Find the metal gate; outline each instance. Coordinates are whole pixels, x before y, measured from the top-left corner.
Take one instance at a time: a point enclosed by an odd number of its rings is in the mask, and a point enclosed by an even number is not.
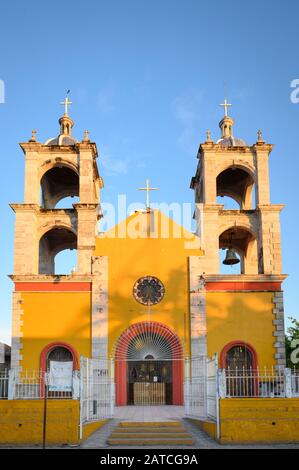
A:
[[[114,361],[91,359],[85,357],[81,357],[80,384],[80,433],[82,438],[82,431],[84,423],[112,417],[114,413],[114,403],[115,399],[114,384]]]
[[[206,407],[207,388],[206,371],[206,357],[203,355],[190,359],[188,357],[185,361],[185,384],[184,388],[185,410],[186,415],[200,418],[204,418],[207,414]]]
[[[217,435],[219,435],[219,405],[218,382],[217,374],[218,364],[218,359],[216,354],[211,358],[207,358],[203,355],[198,357],[195,357],[190,360],[186,358],[185,369],[185,412],[187,416],[194,417],[200,419],[209,419],[217,422]]]

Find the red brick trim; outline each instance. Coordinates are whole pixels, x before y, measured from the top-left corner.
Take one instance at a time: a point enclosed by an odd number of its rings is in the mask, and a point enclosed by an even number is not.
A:
[[[279,282],[220,282],[212,282],[206,281],[206,290],[209,291],[272,291],[281,291],[281,283]]]
[[[62,292],[91,292],[92,287],[90,282],[15,282],[15,291],[18,292]]]

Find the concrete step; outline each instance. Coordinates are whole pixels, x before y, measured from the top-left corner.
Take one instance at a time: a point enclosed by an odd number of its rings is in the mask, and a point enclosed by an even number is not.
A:
[[[186,432],[172,433],[156,433],[152,431],[147,433],[135,433],[137,432],[127,433],[119,432],[119,430],[115,430],[110,436],[110,438],[117,439],[121,438],[122,439],[131,439],[142,438],[151,439],[153,438],[158,439],[163,439],[163,438],[167,439],[188,438],[190,437],[190,434]]]
[[[120,422],[116,428],[112,432],[107,441],[108,444],[118,446],[159,446],[163,445],[168,446],[188,446],[194,444],[193,438],[180,421],[165,421],[161,422]]]
[[[141,446],[159,446],[163,445],[170,446],[190,446],[194,444],[192,437],[188,438],[167,438],[169,439],[153,438],[148,439],[140,438],[136,439],[130,438],[109,438],[107,441],[109,445]]]
[[[119,425],[121,427],[143,427],[141,428],[148,427],[181,427],[182,425],[180,421],[156,421],[146,422],[129,421],[125,422],[120,422]]]
[[[182,427],[160,427],[162,428],[154,427],[134,427],[128,428],[118,427],[116,428],[117,432],[125,434],[132,433],[154,433],[158,434],[163,433],[171,433],[173,434],[185,432],[185,428],[181,426]]]

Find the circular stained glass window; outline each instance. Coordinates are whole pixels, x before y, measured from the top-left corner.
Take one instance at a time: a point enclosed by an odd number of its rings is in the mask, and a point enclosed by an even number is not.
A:
[[[152,276],[147,276],[139,279],[135,284],[133,290],[133,294],[136,300],[140,303],[144,305],[154,305],[160,302],[164,296],[165,290],[163,283],[157,278]]]

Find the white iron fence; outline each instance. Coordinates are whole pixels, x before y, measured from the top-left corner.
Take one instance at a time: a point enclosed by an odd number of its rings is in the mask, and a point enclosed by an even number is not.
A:
[[[299,369],[282,368],[278,369],[273,368],[269,369],[265,368],[261,369],[240,369],[236,368],[232,369],[228,368],[219,372],[219,388],[221,397],[236,398],[249,397],[273,398],[292,397],[299,396]]]
[[[80,429],[82,433],[82,426],[85,422],[89,422],[112,417],[114,413],[115,390],[114,381],[114,362],[105,360],[91,359],[85,357],[81,357],[80,384]]]
[[[218,360],[217,353],[211,358],[207,358],[207,395],[207,417],[217,421],[218,415],[218,387],[217,380]]]
[[[19,371],[15,369],[10,369],[3,378],[0,377],[0,391],[4,390],[4,396],[1,398],[16,399],[44,399],[46,394],[46,398],[65,399],[79,399],[79,371],[73,371],[71,375],[66,376],[60,375],[58,384],[51,376],[49,372],[30,370]]]

